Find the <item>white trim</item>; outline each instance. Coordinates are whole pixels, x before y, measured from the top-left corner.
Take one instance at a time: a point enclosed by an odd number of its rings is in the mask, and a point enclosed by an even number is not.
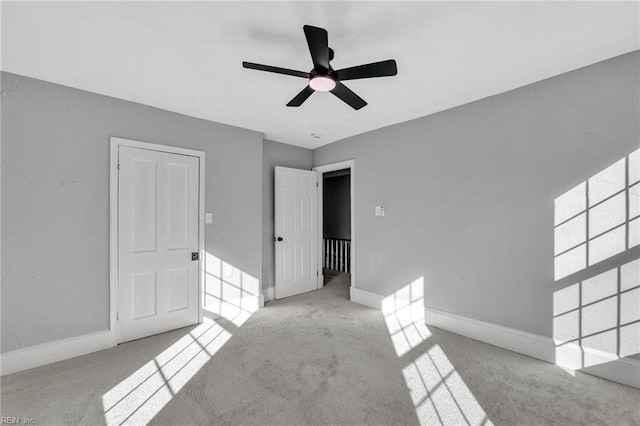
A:
[[[110,296],[109,309],[110,321],[109,325],[111,346],[117,345],[118,339],[116,327],[118,298],[117,293],[118,257],[118,181],[119,177],[118,170],[118,145],[115,140],[117,138],[111,138],[110,145],[110,161],[109,165],[110,175],[110,211],[109,220],[110,224],[109,229],[110,236],[109,249],[109,274]]]
[[[640,389],[640,361],[628,358],[624,358],[592,366],[579,370],[585,373],[636,388]],[[586,350],[584,355],[587,355]]]
[[[381,310],[382,301],[384,297],[378,294],[359,289],[352,286],[350,289],[350,301],[367,306],[376,309]]]
[[[356,239],[355,204],[355,159],[350,159],[345,161],[313,167],[312,171],[317,171],[320,175],[328,172],[346,169],[350,169],[350,220],[351,229],[350,260],[351,258],[350,271],[351,289],[356,288],[356,259],[355,255]],[[322,263],[323,221],[323,180],[321,175],[318,180],[318,213],[317,217],[318,235],[318,269],[322,272]],[[323,274],[318,274],[318,289],[323,288],[324,279]],[[350,300],[354,301],[352,291]]]
[[[272,287],[274,286],[263,289],[262,290],[261,297],[264,302],[274,300],[275,298],[275,287]]]
[[[119,147],[123,146],[197,157],[199,161],[199,207],[198,220],[199,238],[198,249],[200,254],[198,291],[199,297],[199,322],[203,322],[204,312],[203,306],[204,300],[203,296],[205,277],[205,270],[203,263],[205,259],[205,152],[191,149],[138,141],[111,136],[110,141],[110,258],[110,274],[109,278],[110,286],[110,342],[112,347],[119,343],[117,325],[118,287],[117,279],[118,275],[118,244],[118,159]]]
[[[199,265],[200,275],[198,292],[199,290],[199,323],[204,322],[204,313],[205,295],[204,297],[206,278],[206,248],[205,241],[206,237],[205,208],[205,193],[206,181],[205,177],[206,167],[206,153],[201,151],[190,150],[194,152],[198,152],[199,164],[199,215],[198,219],[199,239],[198,249],[199,251]]]
[[[613,354],[573,344],[556,346],[557,342],[550,338],[446,312],[426,307],[425,312],[425,320],[426,324],[535,358],[555,364],[559,366],[579,371],[640,389],[640,361],[627,358],[620,358]]]
[[[112,144],[136,148],[183,155],[191,156],[203,158],[206,152],[187,148],[177,147],[133,140],[117,137],[111,137],[110,139]]]
[[[552,363],[555,359],[555,345],[552,339],[534,334],[454,314],[432,308],[425,307],[425,321],[427,325],[439,328],[477,340]]]
[[[1,357],[2,376],[49,364],[71,358],[102,350],[111,347],[111,333],[107,330],[86,335],[69,338],[3,353]]]
[[[640,389],[640,361],[632,358],[621,358],[613,354],[573,344],[560,345],[551,338],[507,327],[466,317],[432,308],[425,307],[425,323],[428,325],[541,360],[566,368],[579,371]],[[351,301],[380,310],[385,296],[351,287]]]

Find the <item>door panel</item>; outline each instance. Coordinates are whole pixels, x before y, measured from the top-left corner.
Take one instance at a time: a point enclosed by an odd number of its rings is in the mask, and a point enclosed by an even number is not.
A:
[[[305,243],[300,245],[300,262],[301,278],[306,279],[311,278],[312,274],[313,264],[313,256],[312,243]]]
[[[131,281],[131,318],[135,320],[138,319],[154,316],[156,315],[157,299],[157,286],[157,273],[149,272],[147,273],[142,273],[132,274]]]
[[[197,323],[199,319],[198,290],[198,278],[199,262],[191,260],[191,252],[198,252],[199,158],[151,150],[121,146],[119,150],[118,203],[118,322],[119,341],[124,342]]]
[[[168,212],[168,250],[183,249],[188,249],[189,237],[189,169],[187,165],[170,163],[168,165],[169,180],[168,203],[171,207]]]
[[[157,162],[132,159],[133,177],[133,211],[134,223],[131,229],[133,233],[134,245],[133,250],[136,252],[155,251],[156,247],[157,190],[156,186],[157,182]]]
[[[171,312],[186,309],[189,307],[189,289],[190,285],[188,268],[180,267],[182,268],[173,268],[168,271],[168,311]]]
[[[300,211],[300,232],[311,232],[315,231],[311,228],[314,226],[313,220],[313,216],[316,212],[314,209],[312,212],[312,197],[306,195],[300,197],[301,206]]]
[[[278,299],[317,289],[317,257],[316,253],[317,241],[317,172],[280,167],[275,167],[275,235],[283,240],[275,242],[276,265],[275,296]]]
[[[282,246],[282,260],[283,261],[279,262],[282,269],[282,280],[284,283],[288,283],[292,282],[295,278],[295,246],[290,244]]]

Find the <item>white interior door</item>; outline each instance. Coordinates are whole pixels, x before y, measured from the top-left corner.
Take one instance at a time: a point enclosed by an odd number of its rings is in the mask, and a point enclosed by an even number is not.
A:
[[[123,342],[198,323],[199,319],[198,275],[199,265],[197,258],[192,261],[192,253],[198,253],[199,247],[198,211],[199,205],[199,159],[195,157],[152,150],[120,146],[118,156],[119,165],[118,194],[118,341]]]
[[[279,299],[317,289],[317,278],[318,274],[317,261],[317,172],[276,166],[275,176],[275,298]]]

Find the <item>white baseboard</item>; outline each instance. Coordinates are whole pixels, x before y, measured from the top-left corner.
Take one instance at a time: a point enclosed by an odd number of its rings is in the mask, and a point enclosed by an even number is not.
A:
[[[473,319],[427,307],[425,311],[425,320],[426,324],[519,353],[564,367],[596,376],[640,389],[640,361],[626,358],[622,359],[613,354],[573,344],[567,344],[560,346],[556,346],[556,342],[550,338],[478,320]]]
[[[103,331],[82,336],[74,337],[43,344],[20,349],[1,354],[0,370],[2,376],[45,365],[94,352],[108,348],[112,346],[110,331]]]
[[[477,340],[552,363],[555,363],[555,345],[552,339],[534,334],[525,332],[491,323],[473,319],[427,307],[425,307],[425,320],[426,324]]]
[[[351,286],[350,289],[350,301],[367,306],[376,309],[380,310],[382,305],[382,301],[384,297],[378,294],[362,290]]]
[[[275,287],[269,287],[262,290],[262,295],[261,295],[264,302],[272,300],[276,299],[275,298]],[[264,306],[264,303],[261,305]]]
[[[622,359],[618,359],[612,362],[589,366],[580,370],[585,373],[606,379],[640,389],[640,361],[633,359],[626,358]]]
[[[538,335],[450,313],[433,308],[425,307],[425,324],[432,326],[486,343],[519,353],[567,368],[603,378],[640,389],[640,361],[627,358],[620,358],[613,354],[573,344],[567,344],[560,346],[551,338]],[[383,296],[363,290],[351,287],[351,301],[381,310]]]

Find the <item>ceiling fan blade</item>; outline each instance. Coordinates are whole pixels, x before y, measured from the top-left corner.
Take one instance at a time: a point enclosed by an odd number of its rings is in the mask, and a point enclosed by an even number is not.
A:
[[[343,84],[337,81],[336,87],[330,92],[332,93],[353,108],[353,109],[358,110],[367,105],[367,102],[365,101],[352,91]]]
[[[303,90],[296,95],[286,106],[291,107],[298,107],[302,105],[314,92],[314,91],[310,86],[306,86]]]
[[[309,78],[310,74],[306,72],[299,71],[283,68],[265,65],[248,62],[243,62],[243,67],[245,68],[275,73],[305,78]]]
[[[305,25],[303,28],[314,66],[315,67],[328,72],[329,68],[329,59],[328,34],[326,30],[321,28]]]
[[[386,60],[378,62],[362,65],[347,68],[336,71],[337,77],[341,81],[357,79],[391,76],[397,75],[397,68],[395,60]]]

